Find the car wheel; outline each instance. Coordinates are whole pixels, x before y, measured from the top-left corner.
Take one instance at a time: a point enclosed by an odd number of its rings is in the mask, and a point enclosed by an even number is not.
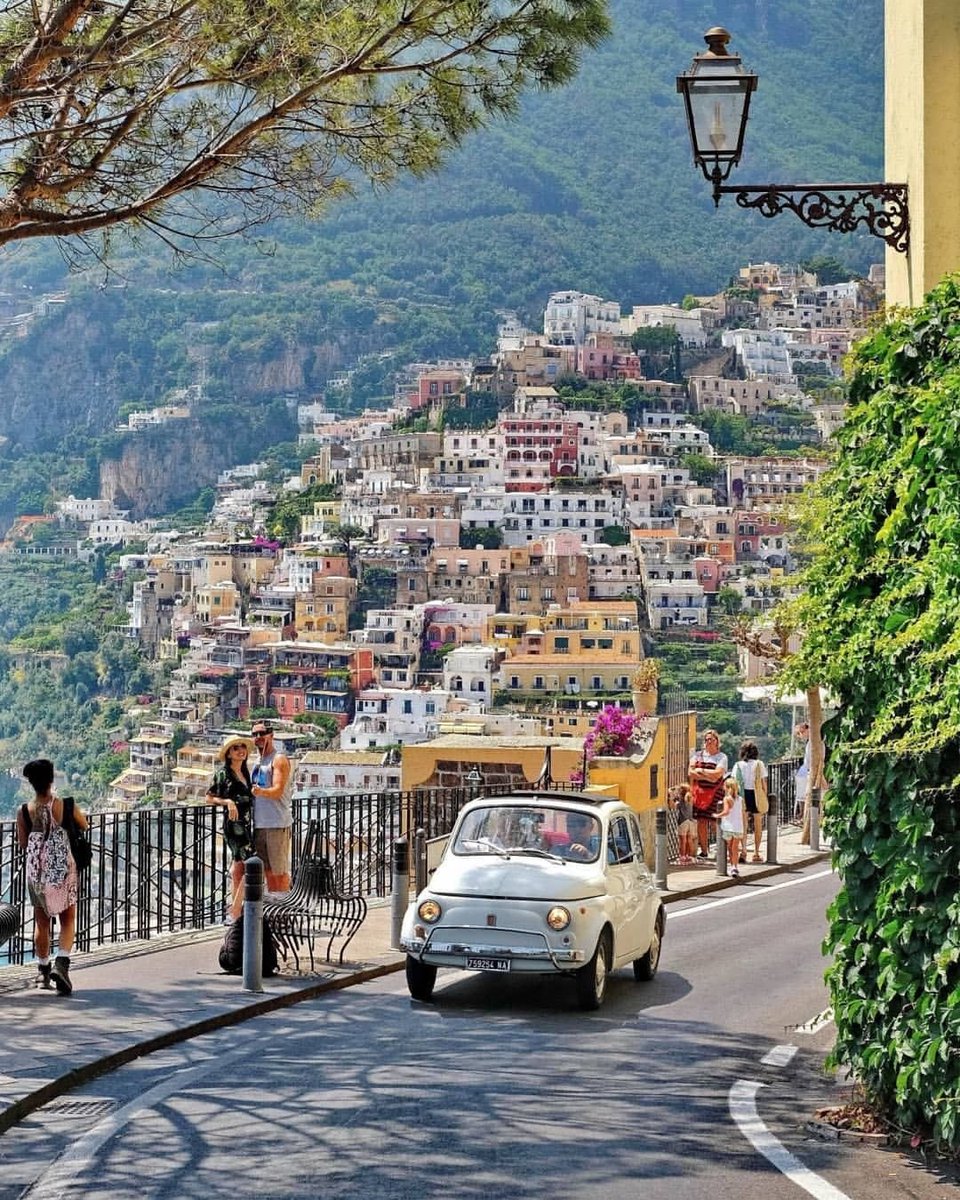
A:
[[[634,976],[637,981],[651,981],[655,976],[658,969],[661,954],[664,923],[664,918],[662,909],[658,912],[655,922],[653,936],[647,952],[641,957],[633,961]]]
[[[605,996],[611,959],[610,936],[606,929],[600,936],[594,955],[588,963],[577,971],[576,978],[578,1003],[581,1010],[590,1011],[598,1009],[601,1005]]]
[[[406,977],[409,993],[413,999],[423,1002],[431,1002],[437,974],[437,967],[424,963],[412,955],[407,955],[406,962]]]

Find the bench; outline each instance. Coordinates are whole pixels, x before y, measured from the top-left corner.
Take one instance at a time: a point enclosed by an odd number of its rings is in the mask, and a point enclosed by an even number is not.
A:
[[[362,896],[344,896],[336,893],[333,867],[328,858],[318,852],[323,841],[321,821],[310,820],[303,849],[290,892],[281,898],[264,901],[264,917],[276,940],[279,951],[285,962],[291,956],[298,971],[304,946],[309,956],[311,972],[315,969],[315,942],[326,941],[325,960],[330,961],[335,939],[342,938],[338,960],[342,965],[346,948],[362,924],[367,914],[367,902]]]
[[[20,930],[22,921],[21,911],[19,907],[9,903],[0,903],[0,946],[2,946]]]

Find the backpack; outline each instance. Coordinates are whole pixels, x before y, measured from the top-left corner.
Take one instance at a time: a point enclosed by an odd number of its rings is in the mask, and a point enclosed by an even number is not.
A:
[[[221,970],[228,974],[235,975],[243,974],[244,915],[242,914],[228,926],[219,951],[218,959]],[[262,977],[270,977],[278,974],[278,957],[276,941],[269,925],[264,918],[263,924],[262,967]]]

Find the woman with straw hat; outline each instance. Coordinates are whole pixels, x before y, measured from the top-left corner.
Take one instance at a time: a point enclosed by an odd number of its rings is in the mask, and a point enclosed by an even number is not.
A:
[[[253,799],[250,776],[247,763],[254,746],[250,739],[242,735],[231,735],[226,738],[218,753],[218,760],[224,765],[217,771],[206,796],[206,804],[225,809],[224,836],[232,855],[231,881],[232,885],[230,909],[231,918],[236,919],[242,911],[244,888],[244,863],[254,852]]]

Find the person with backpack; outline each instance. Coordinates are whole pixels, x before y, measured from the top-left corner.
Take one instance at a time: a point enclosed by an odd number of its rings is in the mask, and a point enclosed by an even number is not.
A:
[[[692,796],[694,817],[697,823],[698,852],[696,857],[702,861],[708,858],[709,850],[710,827],[723,795],[723,781],[728,772],[728,758],[720,749],[720,739],[716,730],[708,729],[703,733],[703,747],[692,754],[689,762],[688,779]]]
[[[60,798],[53,791],[54,767],[49,759],[37,759],[24,764],[23,775],[34,789],[34,797],[18,809],[17,818],[18,845],[26,852],[26,883],[34,914],[34,948],[38,965],[37,986],[48,990],[55,986],[58,994],[65,996],[72,993],[73,985],[69,975],[70,957],[74,946],[78,889],[78,869],[71,846],[69,831],[71,824],[84,831],[89,827],[87,817],[70,797]],[[51,964],[52,918],[59,918],[58,953]]]

